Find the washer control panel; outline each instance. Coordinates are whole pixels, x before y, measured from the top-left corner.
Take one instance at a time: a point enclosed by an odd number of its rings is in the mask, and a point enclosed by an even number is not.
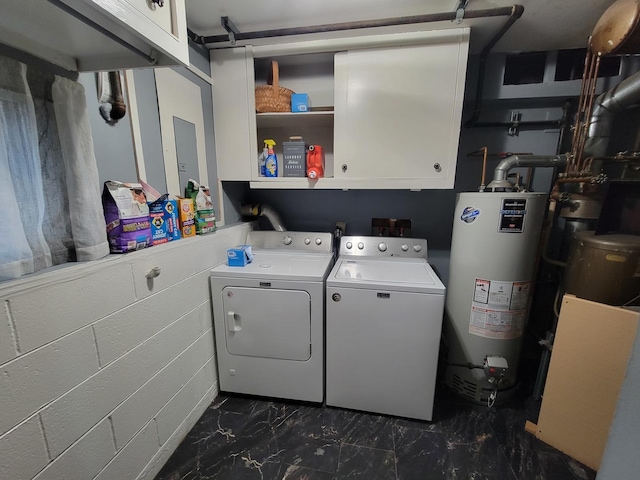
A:
[[[388,257],[427,258],[427,243],[426,239],[419,239],[398,237],[358,236],[343,236],[340,241],[339,255],[352,255],[378,257]]]
[[[300,232],[286,231],[282,232],[272,231],[250,231],[247,237],[246,243],[257,250],[263,249],[294,250],[321,253],[332,253],[333,249],[333,236],[331,233],[319,232]]]

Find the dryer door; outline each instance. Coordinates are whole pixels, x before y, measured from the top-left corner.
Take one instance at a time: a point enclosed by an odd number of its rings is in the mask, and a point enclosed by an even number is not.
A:
[[[246,356],[305,361],[311,357],[311,323],[310,296],[306,291],[240,287],[225,287],[223,291],[223,306],[227,349],[230,354]]]

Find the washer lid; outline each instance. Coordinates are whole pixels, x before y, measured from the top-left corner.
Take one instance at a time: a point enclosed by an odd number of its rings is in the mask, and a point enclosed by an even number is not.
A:
[[[253,262],[243,267],[229,267],[226,263],[219,265],[211,270],[211,276],[219,277],[266,278],[285,280],[323,281],[332,263],[333,254],[315,254],[303,253],[299,254],[287,253],[276,253],[265,251],[258,251],[253,253]]]
[[[379,289],[393,291],[444,294],[445,288],[430,265],[423,259],[410,259],[400,258],[356,259],[340,257],[327,279],[327,285],[337,287]]]

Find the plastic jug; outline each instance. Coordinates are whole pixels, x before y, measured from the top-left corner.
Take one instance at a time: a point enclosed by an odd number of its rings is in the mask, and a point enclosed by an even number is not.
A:
[[[322,146],[318,145],[310,145],[308,149],[307,156],[307,177],[311,179],[315,179],[319,178],[324,177],[324,171],[325,159],[324,150]]]

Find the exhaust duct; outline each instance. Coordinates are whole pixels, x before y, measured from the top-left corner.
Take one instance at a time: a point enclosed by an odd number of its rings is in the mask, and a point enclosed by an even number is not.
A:
[[[241,214],[244,216],[263,216],[268,219],[275,231],[279,231],[282,232],[287,230],[278,213],[270,206],[266,204],[245,204],[241,206]]]

